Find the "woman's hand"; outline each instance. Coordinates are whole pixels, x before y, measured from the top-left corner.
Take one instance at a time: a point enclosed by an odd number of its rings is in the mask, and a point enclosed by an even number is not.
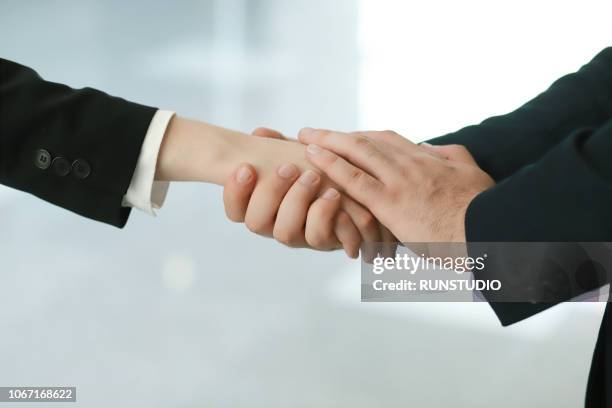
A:
[[[307,159],[326,174],[348,194],[366,207],[402,242],[465,242],[465,214],[468,206],[474,197],[495,184],[491,177],[479,168],[466,149],[456,146],[446,147],[418,146],[392,131],[347,133],[305,128],[299,133],[299,140],[307,145]]]
[[[278,241],[290,247],[307,247],[322,250],[330,250],[344,247],[346,253],[353,258],[358,256],[362,241],[373,242],[386,241],[385,249],[390,255],[395,249],[395,239],[386,228],[382,227],[368,211],[351,199],[340,194],[330,181],[308,166],[302,166],[301,170],[295,163],[287,162],[278,166],[275,174],[259,172],[250,164],[243,164],[229,177],[224,186],[224,202],[228,218],[237,222],[244,222],[251,231],[263,236],[272,236]],[[270,129],[258,128],[252,134],[262,137],[280,140],[286,139],[279,133]],[[367,261],[375,256],[376,248],[370,245],[368,249],[370,253],[362,254]],[[285,141],[298,149],[304,154],[304,145]],[[304,161],[303,157],[296,162]]]
[[[291,246],[305,246],[326,250],[343,247],[351,257],[357,256],[361,242],[395,241],[391,234],[375,220],[371,213],[351,199],[337,194],[337,186],[306,160],[305,145],[285,140],[279,134],[266,130],[257,133],[274,137],[254,137],[205,123],[174,116],[168,127],[158,157],[156,179],[171,181],[200,181],[226,185],[225,202],[229,218],[236,221],[244,221],[250,230],[261,235],[273,236],[281,242]],[[371,254],[365,254],[366,260],[376,256],[373,249]]]

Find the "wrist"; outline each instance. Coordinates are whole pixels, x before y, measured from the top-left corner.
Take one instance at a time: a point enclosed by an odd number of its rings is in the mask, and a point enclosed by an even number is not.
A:
[[[233,169],[238,165],[239,154],[246,135],[201,122],[175,116],[169,123],[161,145],[157,163],[156,180],[175,181],[199,181],[218,184],[223,184]]]
[[[475,190],[468,193],[467,192],[461,201],[454,225],[453,232],[450,242],[467,242],[467,237],[466,224],[468,213],[468,209],[473,200],[484,190]]]

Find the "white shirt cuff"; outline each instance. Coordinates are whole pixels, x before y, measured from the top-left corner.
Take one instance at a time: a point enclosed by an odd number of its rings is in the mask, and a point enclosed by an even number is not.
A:
[[[132,179],[127,192],[123,198],[122,206],[137,208],[154,216],[156,215],[155,210],[161,208],[166,197],[169,186],[168,182],[155,181],[154,179],[159,151],[167,127],[175,112],[159,110],[154,114],[144,139]]]

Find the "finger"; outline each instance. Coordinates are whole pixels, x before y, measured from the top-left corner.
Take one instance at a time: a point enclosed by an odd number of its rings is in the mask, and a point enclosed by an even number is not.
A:
[[[317,145],[334,152],[344,157],[353,164],[366,171],[375,177],[381,180],[395,173],[394,161],[391,156],[382,152],[371,139],[362,135],[349,134],[338,132],[306,128],[299,131],[299,139],[301,143]]]
[[[250,198],[255,186],[256,176],[256,170],[249,164],[242,164],[231,175],[224,185],[223,194],[223,198],[226,215],[231,221],[238,222],[244,222],[245,216]]]
[[[424,257],[428,257],[431,255],[429,243],[420,243],[410,242],[408,243],[401,243],[407,248],[417,256]]]
[[[370,138],[375,143],[381,141],[388,145],[388,148],[395,149],[404,150],[408,148],[411,149],[410,145],[417,147],[414,143],[408,139],[394,131],[390,130],[383,131],[361,131],[353,132],[352,134],[358,135]],[[376,144],[380,146],[382,144]]]
[[[362,241],[361,234],[347,213],[341,210],[340,210],[336,218],[334,229],[334,233],[335,235],[342,245],[347,256],[354,259],[359,256],[359,251]]]
[[[340,195],[338,191],[333,188],[329,188],[318,198],[309,207],[306,218],[305,231],[305,237],[306,241],[312,248],[322,250],[329,250],[337,248],[341,245],[334,232],[335,224],[335,220],[341,204]]]
[[[347,213],[359,232],[361,237],[361,241],[360,245],[362,250],[362,258],[367,262],[371,262],[376,256],[381,238],[378,222],[372,213],[358,203],[348,197],[343,197],[342,204],[342,209]]]
[[[315,198],[319,190],[321,181],[321,176],[314,171],[310,170],[306,170],[290,188],[285,195],[279,208],[273,230],[273,235],[276,240],[288,246],[295,247],[299,247],[308,245],[305,236],[305,228],[308,209]]]
[[[252,135],[260,137],[285,140],[288,139],[281,133],[275,130],[269,128],[263,127],[258,127],[252,131]]]
[[[379,223],[379,227],[381,231],[381,255],[384,257],[394,257],[396,252],[397,244],[397,240],[393,234],[383,225]]]
[[[332,180],[341,187],[352,197],[371,210],[380,199],[383,189],[383,184],[364,171],[348,162],[334,153],[318,146],[314,144],[309,144],[306,150],[307,159],[313,164],[324,172]]]
[[[257,184],[249,202],[245,217],[245,225],[254,233],[265,236],[271,236],[273,231],[276,215],[283,198],[299,174],[299,169],[293,164],[283,164],[277,168],[276,175],[269,177],[262,178]]]

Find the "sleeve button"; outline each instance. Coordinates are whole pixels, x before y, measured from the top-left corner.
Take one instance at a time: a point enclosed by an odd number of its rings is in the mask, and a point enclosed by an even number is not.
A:
[[[82,159],[76,159],[72,164],[72,172],[74,176],[78,179],[86,179],[91,173],[91,166],[86,160]]]
[[[46,150],[44,149],[40,149],[36,152],[35,161],[34,165],[40,169],[45,170],[50,167],[51,163],[52,162],[50,153]]]
[[[62,157],[58,157],[54,158],[51,165],[53,170],[56,175],[61,176],[65,176],[69,174],[71,169],[70,163],[66,158]]]

